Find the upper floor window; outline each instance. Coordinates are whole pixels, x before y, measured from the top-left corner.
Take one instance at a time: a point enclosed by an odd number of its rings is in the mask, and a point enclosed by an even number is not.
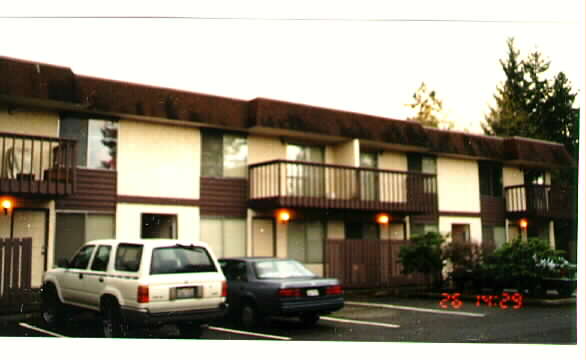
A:
[[[360,167],[373,168],[378,168],[378,154],[375,152],[361,152],[360,155]]]
[[[413,172],[419,172],[427,174],[436,174],[436,158],[433,156],[428,156],[420,154],[414,153],[410,153],[407,155],[408,165],[408,171]]]
[[[287,160],[300,161],[311,162],[324,163],[324,151],[323,147],[319,146],[305,145],[291,144],[287,144],[286,152],[287,152]]]
[[[501,197],[503,193],[502,164],[497,163],[481,161],[478,163],[479,167],[479,176],[480,194],[488,196]]]
[[[72,116],[65,116],[60,119],[60,137],[76,139],[78,143],[77,148],[77,165],[83,167],[94,169],[103,169],[116,170],[117,141],[118,135],[118,123],[112,120],[96,119],[85,119]]]
[[[536,169],[525,169],[524,172],[524,184],[529,185],[546,185],[547,181],[546,178],[546,174],[544,170]]]
[[[224,134],[213,132],[202,132],[202,159],[201,164],[202,168],[201,175],[212,177],[247,177],[247,170],[248,146],[246,137],[242,135],[232,134]]]

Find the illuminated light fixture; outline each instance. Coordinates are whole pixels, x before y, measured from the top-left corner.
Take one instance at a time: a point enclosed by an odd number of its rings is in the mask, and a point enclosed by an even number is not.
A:
[[[377,223],[383,225],[385,225],[389,223],[390,221],[390,216],[387,214],[383,214],[385,213],[377,215],[376,220]]]
[[[522,219],[519,221],[519,225],[521,229],[527,229],[528,225],[528,221],[526,219]]]
[[[277,214],[277,217],[278,221],[284,223],[288,222],[291,218],[291,215],[289,211],[285,209],[282,209],[284,210],[280,210]]]
[[[2,201],[2,207],[4,211],[4,214],[7,215],[9,210],[12,208],[12,202],[9,200],[7,199]]]

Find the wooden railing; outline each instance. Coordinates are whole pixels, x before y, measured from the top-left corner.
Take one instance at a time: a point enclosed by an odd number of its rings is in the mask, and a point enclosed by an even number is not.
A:
[[[523,216],[533,216],[555,218],[576,218],[576,193],[571,189],[547,185],[518,185],[514,186],[505,187],[506,211],[509,215],[513,214]]]
[[[414,212],[434,212],[437,208],[437,181],[435,175],[399,171],[395,171],[283,160],[275,160],[249,166],[249,197],[252,207],[277,206],[375,210]]]
[[[74,140],[50,137],[13,134],[0,132],[0,193],[15,194],[66,195],[74,192],[76,179],[75,172],[76,166],[75,151],[76,141]]]

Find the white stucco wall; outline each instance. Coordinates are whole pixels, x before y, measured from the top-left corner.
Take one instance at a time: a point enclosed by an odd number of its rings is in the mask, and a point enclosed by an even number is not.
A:
[[[345,237],[345,232],[344,223],[343,221],[335,220],[331,220],[327,222],[327,229],[326,238],[328,239],[332,239],[337,240],[346,238]]]
[[[117,164],[118,178],[117,182],[118,194],[125,195],[193,199],[199,198],[199,184],[201,153],[201,138],[199,130],[194,128],[187,128],[126,120],[121,120],[119,124],[119,130]]]
[[[360,151],[359,140],[353,138],[353,140],[333,146],[331,146],[331,161],[333,164],[347,166],[351,166],[355,167],[360,165]]]
[[[286,159],[286,145],[277,137],[267,137],[252,135],[248,135],[248,164],[252,164],[279,159]]]
[[[456,159],[441,157],[437,157],[437,164],[438,199],[440,211],[480,212],[480,201],[478,171],[477,161],[471,160]]]
[[[385,151],[379,155],[378,161],[379,169],[390,170],[403,171],[407,171],[407,157],[405,153]]]
[[[120,240],[129,239],[139,239],[141,234],[141,214],[145,213],[154,214],[168,214],[177,216],[177,233],[178,239],[196,241],[200,240],[200,212],[198,207],[139,204],[118,203],[116,210],[116,238]]]
[[[20,107],[9,109],[5,105],[0,105],[0,131],[4,132],[28,135],[58,137],[59,131],[59,113],[42,111],[26,110]]]
[[[503,186],[505,187],[509,186],[522,185],[524,182],[524,177],[523,172],[521,169],[514,167],[503,167]]]

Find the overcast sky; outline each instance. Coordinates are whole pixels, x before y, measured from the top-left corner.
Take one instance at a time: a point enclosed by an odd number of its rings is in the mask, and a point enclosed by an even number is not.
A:
[[[581,1],[567,0],[545,1],[498,0],[488,1],[402,1],[400,6],[381,5],[372,1],[361,1],[359,7],[343,1],[310,2],[246,1],[246,5],[229,1],[200,2],[186,6],[172,0],[161,2],[125,2],[101,1],[99,7],[89,7],[76,2],[52,1],[50,6],[21,1],[2,10],[3,16],[0,20],[0,55],[67,66],[78,74],[156,85],[243,99],[264,97],[403,119],[412,114],[406,105],[421,83],[425,82],[444,103],[445,115],[460,129],[479,130],[499,82],[505,79],[498,60],[506,56],[506,38],[515,37],[522,54],[539,49],[551,62],[553,72],[564,71],[577,91],[582,89],[583,9]],[[163,16],[192,18],[150,19],[92,19],[85,16]],[[76,19],[53,18],[34,19],[29,16],[84,16]],[[10,19],[6,16],[24,16]]]

